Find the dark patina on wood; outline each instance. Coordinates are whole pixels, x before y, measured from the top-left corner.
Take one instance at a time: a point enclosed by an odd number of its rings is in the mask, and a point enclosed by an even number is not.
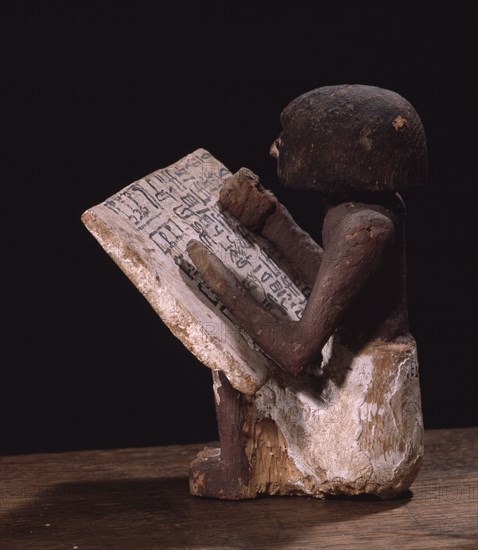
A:
[[[398,191],[424,183],[427,175],[427,153],[425,133],[420,119],[412,105],[397,93],[371,86],[358,85],[325,86],[304,94],[291,102],[281,114],[282,131],[271,150],[278,151],[278,175],[282,184],[288,187],[315,189],[325,193]]]
[[[315,190],[326,211],[322,231],[323,248],[299,227],[283,205],[259,184],[259,178],[244,168],[227,180],[221,194],[221,204],[245,226],[263,237],[275,246],[293,271],[313,288],[300,321],[279,318],[260,304],[214,254],[197,241],[188,243],[189,255],[205,281],[254,341],[287,375],[302,376],[309,365],[320,363],[321,351],[332,334],[338,334],[350,349],[359,350],[374,340],[397,343],[409,341],[406,296],[406,271],[404,241],[405,207],[399,191],[424,182],[427,170],[426,140],[422,124],[413,107],[397,93],[369,86],[327,86],[307,93],[290,103],[281,115],[283,130],[271,147],[271,155],[276,158],[278,178],[285,187]],[[237,401],[224,399],[218,407],[218,421],[222,432],[221,424]],[[241,452],[240,446],[228,450],[226,438],[220,438],[223,456]],[[206,489],[203,494],[210,496],[219,495]],[[202,494],[199,486],[194,494]]]
[[[397,190],[423,181],[426,171],[426,144],[423,129],[418,116],[408,102],[395,93],[366,86],[338,86],[322,88],[308,93],[293,101],[284,111],[281,118],[284,129],[270,150],[277,160],[279,180],[286,186],[314,188],[321,196],[326,212],[322,230],[324,250],[299,227],[284,207],[260,186],[258,179],[244,168],[227,181],[221,194],[221,201],[225,208],[248,228],[259,233],[277,247],[287,261],[313,288],[302,318],[299,322],[278,319],[258,303],[220,261],[198,242],[191,242],[188,248],[189,255],[208,284],[262,349],[284,370],[297,375],[317,356],[332,333],[340,327],[359,345],[374,336],[391,339],[408,333],[405,290],[404,229],[405,206]],[[362,137],[366,132],[369,137],[365,146]]]
[[[198,492],[230,500],[237,500],[245,497],[244,490],[250,479],[250,465],[245,450],[247,443],[247,435],[244,429],[244,406],[245,396],[232,387],[224,373],[216,372],[216,409],[221,447],[220,452],[215,448],[205,448],[192,463],[190,470],[190,484]]]

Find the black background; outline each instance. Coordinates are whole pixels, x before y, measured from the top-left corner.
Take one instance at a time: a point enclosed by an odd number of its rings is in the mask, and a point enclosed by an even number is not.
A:
[[[142,297],[79,222],[81,213],[136,179],[176,161],[198,147],[204,147],[233,171],[244,165],[261,175],[263,183],[273,189],[305,228],[318,237],[320,208],[306,195],[294,195],[277,188],[274,163],[267,150],[279,131],[279,112],[297,95],[322,85],[346,83],[371,84],[395,90],[409,100],[421,115],[428,135],[430,166],[429,186],[407,193],[410,325],[419,347],[424,417],[427,428],[476,425],[476,124],[476,2],[453,1],[421,2],[133,2],[77,2],[2,3],[2,122],[4,142],[2,149],[2,307],[1,442],[4,453],[194,442],[217,438],[209,373],[169,332]]]

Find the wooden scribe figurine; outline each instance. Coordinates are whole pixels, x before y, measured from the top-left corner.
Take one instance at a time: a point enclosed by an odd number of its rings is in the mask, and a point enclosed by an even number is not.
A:
[[[326,211],[322,231],[323,248],[302,230],[270,191],[264,189],[254,174],[244,168],[227,180],[219,198],[224,208],[247,228],[273,244],[293,272],[312,288],[300,321],[281,318],[263,307],[218,258],[198,241],[189,241],[187,251],[201,276],[242,327],[278,368],[253,396],[235,390],[223,372],[213,373],[221,449],[206,448],[191,465],[190,488],[195,495],[228,499],[252,498],[260,494],[304,494],[314,496],[372,494],[382,498],[394,498],[409,488],[418,471],[423,454],[423,432],[415,341],[408,331],[404,237],[405,206],[399,192],[425,181],[427,169],[426,139],[422,124],[414,108],[397,93],[367,85],[324,86],[301,96],[290,103],[280,116],[283,129],[271,149],[281,184],[290,188],[315,190]]]

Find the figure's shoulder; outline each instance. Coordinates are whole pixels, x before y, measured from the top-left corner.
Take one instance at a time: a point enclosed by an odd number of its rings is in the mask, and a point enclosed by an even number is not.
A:
[[[342,203],[329,209],[325,217],[323,234],[324,244],[332,239],[337,240],[345,239],[350,240],[358,239],[363,242],[365,237],[386,239],[394,235],[395,229],[395,223],[393,217],[386,209],[372,205],[351,202],[347,203]]]

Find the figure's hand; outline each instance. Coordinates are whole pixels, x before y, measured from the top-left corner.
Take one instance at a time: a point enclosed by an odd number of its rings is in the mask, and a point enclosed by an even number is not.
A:
[[[278,207],[279,203],[273,193],[265,189],[260,185],[258,176],[246,168],[242,168],[237,172],[228,178],[220,192],[220,203],[237,219],[245,226],[252,231],[260,231],[267,219]]]
[[[300,342],[308,343],[308,339],[301,336],[299,323],[275,317],[272,313],[256,300],[253,296],[215,254],[198,241],[190,240],[187,244],[187,252],[203,280],[216,295],[242,328],[281,370],[294,376],[299,376],[311,361],[304,349],[305,345]],[[320,349],[314,354],[314,362],[321,362]],[[277,372],[277,368],[272,363],[268,366],[273,374]]]
[[[239,303],[239,309],[244,308],[245,296],[248,292],[240,283],[232,272],[217,256],[201,243],[195,240],[190,240],[187,244],[187,250],[188,254],[203,280],[213,291],[219,299],[229,310],[233,314],[238,314],[237,308]]]

